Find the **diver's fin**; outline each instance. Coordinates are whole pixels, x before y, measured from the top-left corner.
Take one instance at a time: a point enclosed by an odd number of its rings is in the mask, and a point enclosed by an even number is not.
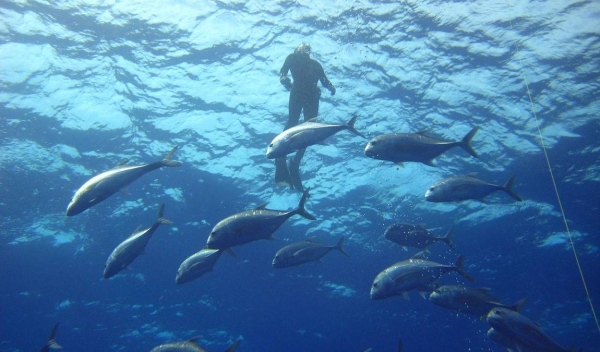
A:
[[[289,177],[289,181],[292,187],[301,192],[304,192],[304,188],[300,176],[300,172],[299,167],[304,154],[306,149],[305,148],[297,151],[294,157],[289,160],[288,169]]]
[[[291,182],[289,173],[286,161],[286,157],[275,158],[275,182],[277,187],[283,187],[288,186],[293,187]]]

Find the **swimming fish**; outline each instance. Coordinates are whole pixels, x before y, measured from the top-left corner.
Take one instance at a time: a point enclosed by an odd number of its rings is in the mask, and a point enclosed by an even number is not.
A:
[[[453,232],[453,228],[450,228],[444,237],[437,237],[430,232],[421,225],[416,225],[401,223],[390,225],[384,232],[384,237],[389,240],[400,245],[405,250],[409,247],[419,248],[426,251],[427,247],[438,242],[443,242],[454,249],[454,245],[451,241]]]
[[[262,239],[273,239],[273,234],[286,220],[295,215],[300,215],[306,219],[315,220],[316,218],[305,210],[304,206],[309,193],[307,189],[303,194],[297,208],[291,211],[282,211],[266,209],[266,204],[260,206],[252,210],[249,210],[234,214],[222,220],[214,226],[207,240],[207,248],[214,249],[223,249],[228,250],[232,247]]]
[[[499,307],[495,307],[487,314],[487,320],[492,328],[511,340],[512,340],[519,351],[533,351],[556,352],[566,352],[574,350],[564,348],[554,341],[546,334],[542,331],[538,324],[533,322],[519,313],[510,309]]]
[[[424,132],[414,133],[392,133],[380,135],[373,138],[367,144],[364,151],[365,155],[374,159],[390,161],[399,164],[406,162],[419,162],[431,166],[435,166],[432,160],[446,151],[457,146],[462,148],[475,158],[479,158],[469,143],[478,130],[478,127],[474,127],[461,141],[453,142],[446,141],[428,136]]]
[[[178,167],[183,164],[179,162],[170,160],[172,156],[178,148],[176,145],[163,159],[149,164],[134,166],[123,163],[112,169],[95,176],[86,182],[75,193],[66,210],[66,215],[71,216],[76,215],[97,204],[106,199],[116,192],[123,189],[128,185],[143,175],[149,172],[165,166],[168,167]]]
[[[379,273],[374,280],[370,293],[371,299],[378,300],[397,295],[401,295],[405,299],[409,300],[408,291],[417,290],[424,296],[424,292],[432,291],[435,287],[435,283],[444,275],[451,272],[457,272],[464,277],[473,282],[475,280],[465,272],[462,267],[464,260],[464,256],[459,256],[455,265],[445,265],[423,259],[421,251],[410,259],[396,263]]]
[[[311,239],[293,243],[282,248],[277,252],[273,260],[272,264],[274,268],[280,268],[296,266],[314,261],[319,261],[328,253],[333,250],[337,250],[349,257],[349,256],[342,247],[343,245],[344,237],[342,236],[336,245],[332,246],[317,242]]]
[[[209,351],[197,344],[197,340],[201,337],[196,337],[189,340],[164,344],[158,346],[153,348],[150,352],[207,352]],[[224,352],[234,352],[237,348],[241,341],[236,339]]]
[[[326,124],[315,122],[316,119],[312,119],[288,129],[277,135],[269,145],[267,149],[266,155],[268,159],[283,157],[291,153],[315,144],[323,142],[327,138],[343,130],[348,130],[364,138],[366,138],[353,127],[357,117],[353,116],[347,124],[343,125]]]
[[[483,198],[496,191],[503,191],[519,202],[523,200],[512,188],[515,176],[513,176],[503,185],[496,185],[476,178],[474,173],[462,176],[457,176],[443,179],[435,182],[425,193],[425,200],[431,202],[454,202],[468,200],[476,200],[483,201]]]
[[[169,224],[173,222],[163,217],[164,209],[164,203],[159,207],[158,218],[152,226],[146,229],[140,230],[138,227],[131,236],[118,245],[113,251],[109,257],[106,263],[103,275],[104,278],[110,278],[125,268],[135,260],[144,250],[152,235],[161,224]]]
[[[436,288],[429,296],[429,300],[433,303],[441,307],[453,310],[455,311],[480,317],[485,317],[493,307],[501,307],[516,311],[518,311],[525,302],[524,298],[511,306],[505,305],[493,296],[489,294],[489,290],[485,288],[472,288],[456,285],[445,285]]]
[[[208,272],[212,271],[212,269],[222,252],[222,250],[204,248],[189,257],[183,261],[178,270],[176,277],[176,284],[181,284],[189,282],[198,278]]]

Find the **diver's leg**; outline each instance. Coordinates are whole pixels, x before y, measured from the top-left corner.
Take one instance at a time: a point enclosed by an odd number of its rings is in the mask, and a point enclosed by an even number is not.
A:
[[[289,180],[292,187],[301,192],[303,192],[304,188],[301,181],[299,167],[302,159],[305,152],[306,148],[297,151],[294,157],[289,160],[288,170],[289,172]]]
[[[298,93],[294,88],[291,89],[289,100],[289,110],[288,121],[286,125],[284,131],[296,125],[299,119],[302,107],[302,102]],[[277,187],[289,185],[291,187],[293,187],[290,177],[286,161],[286,157],[275,158],[275,182]]]
[[[304,111],[303,109],[304,116],[304,120],[306,121],[310,119],[315,118],[318,116],[319,106],[319,100],[321,93],[320,89],[317,88],[311,95],[312,96],[308,97],[304,103]]]

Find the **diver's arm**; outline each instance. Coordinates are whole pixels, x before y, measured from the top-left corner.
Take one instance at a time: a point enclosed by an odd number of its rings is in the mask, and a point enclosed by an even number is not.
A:
[[[287,76],[287,72],[288,74],[290,68],[291,54],[286,58],[284,64],[280,70],[280,74],[279,79],[280,83],[288,90],[291,90],[292,86],[292,84],[291,79]]]
[[[320,69],[320,72],[319,79],[322,85],[326,88],[331,92],[331,95],[335,95],[336,91],[336,89],[333,84],[329,81],[325,74],[323,69],[321,65],[319,65]]]

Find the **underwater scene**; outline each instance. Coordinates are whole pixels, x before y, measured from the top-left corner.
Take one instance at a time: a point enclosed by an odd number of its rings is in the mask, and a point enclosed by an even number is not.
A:
[[[408,351],[587,351],[600,351],[600,327],[597,316],[600,285],[600,2],[594,0],[334,1],[248,0],[2,0],[0,8],[0,351]]]

